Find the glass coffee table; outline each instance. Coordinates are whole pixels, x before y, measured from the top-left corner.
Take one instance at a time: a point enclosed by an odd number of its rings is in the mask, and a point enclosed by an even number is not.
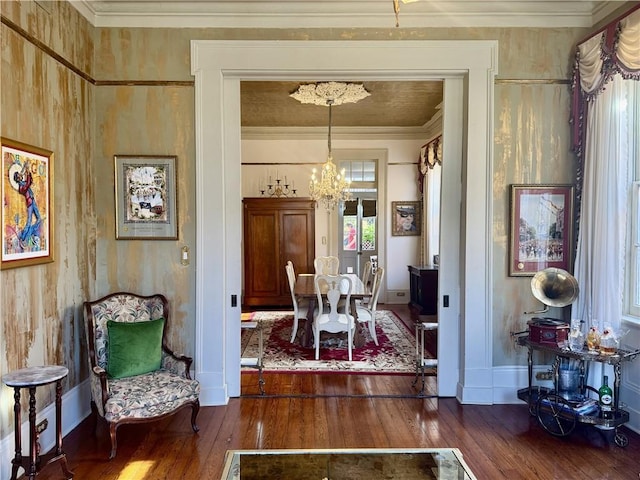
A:
[[[454,448],[436,448],[434,449],[316,449],[298,450],[294,449],[276,450],[229,450],[226,454],[222,480],[255,480],[259,479],[298,480],[352,480],[358,478],[364,478],[368,480],[397,479],[407,480],[420,479],[455,480],[477,480],[464,461],[461,452]]]

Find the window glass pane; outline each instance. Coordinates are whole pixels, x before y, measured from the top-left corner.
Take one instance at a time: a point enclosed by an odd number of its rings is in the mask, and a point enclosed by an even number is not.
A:
[[[346,251],[355,251],[357,246],[357,231],[356,229],[357,215],[345,215],[343,218],[344,223],[343,234],[343,249]]]
[[[630,313],[637,315],[640,311],[640,282],[637,281],[640,277],[640,251],[637,247],[633,249],[634,263],[635,268],[634,272],[633,293],[632,295]]]
[[[354,160],[352,161],[346,161],[340,162],[339,169],[345,169],[345,176],[353,182],[376,182],[376,161],[360,161]]]
[[[362,251],[369,251],[376,250],[376,217],[374,216],[372,217],[367,217],[363,218],[361,226],[362,230],[362,245],[361,247]]]
[[[373,161],[363,162],[363,181],[370,182],[376,182],[376,162]]]
[[[633,203],[632,212],[633,218],[632,223],[633,233],[633,244],[631,248],[634,270],[633,277],[631,283],[631,290],[632,294],[630,300],[630,313],[636,315],[640,314],[640,186],[639,182],[634,182],[633,189]]]

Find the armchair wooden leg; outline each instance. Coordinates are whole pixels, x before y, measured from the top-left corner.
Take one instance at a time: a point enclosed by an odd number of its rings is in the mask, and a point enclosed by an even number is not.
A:
[[[117,425],[116,423],[109,423],[109,428],[111,443],[111,450],[109,458],[109,460],[113,459],[116,455],[117,445],[116,435]]]
[[[200,405],[198,399],[197,401],[195,401],[192,407],[191,424],[192,428],[194,432],[198,432],[199,428],[196,423],[196,418],[199,412]]]
[[[94,436],[96,435],[97,431],[97,426],[99,414],[98,413],[97,407],[94,401],[91,401],[91,405],[92,425],[92,429]]]

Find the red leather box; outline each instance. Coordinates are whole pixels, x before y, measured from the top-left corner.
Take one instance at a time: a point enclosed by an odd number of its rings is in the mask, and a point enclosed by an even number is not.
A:
[[[529,339],[532,342],[557,346],[568,340],[568,337],[570,328],[567,323],[556,319],[548,318],[533,318],[528,322],[529,328]]]

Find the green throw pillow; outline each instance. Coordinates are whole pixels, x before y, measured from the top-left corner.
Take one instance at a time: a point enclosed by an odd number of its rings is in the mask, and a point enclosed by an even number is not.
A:
[[[107,321],[108,339],[108,361],[107,372],[111,378],[120,378],[144,374],[159,369],[161,365],[162,337],[165,319],[161,319],[131,323]]]

